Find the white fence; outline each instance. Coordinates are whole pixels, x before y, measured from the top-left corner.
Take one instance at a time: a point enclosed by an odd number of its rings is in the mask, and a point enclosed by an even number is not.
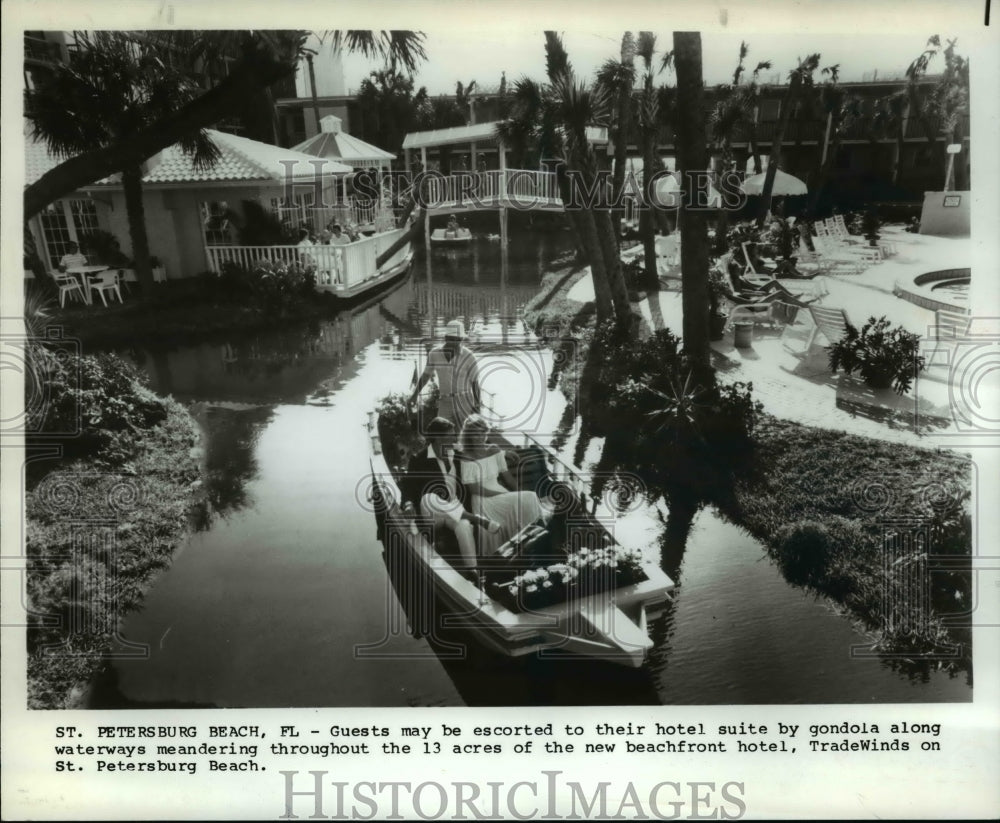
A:
[[[315,268],[317,284],[348,288],[377,275],[376,258],[402,237],[407,229],[396,229],[343,245],[330,245],[320,244],[304,247],[293,245],[251,246],[206,246],[210,270],[220,274],[225,263],[233,263],[247,269],[262,261],[290,264],[295,263]],[[381,267],[385,269],[399,262],[406,256],[407,250],[405,245]]]

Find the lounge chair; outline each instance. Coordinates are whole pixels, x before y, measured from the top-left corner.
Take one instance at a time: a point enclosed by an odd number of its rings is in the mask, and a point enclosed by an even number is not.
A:
[[[834,344],[846,334],[848,325],[852,325],[846,314],[842,309],[816,306],[809,306],[808,310],[815,324],[814,328],[806,345],[802,352],[809,352],[816,337],[820,333],[825,336],[830,344]]]

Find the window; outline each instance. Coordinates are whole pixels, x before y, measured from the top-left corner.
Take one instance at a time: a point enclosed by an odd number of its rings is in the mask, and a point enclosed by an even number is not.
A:
[[[232,243],[231,227],[229,216],[230,210],[226,201],[212,201],[200,203],[204,241],[207,246],[228,245]]]
[[[50,264],[53,268],[68,250],[69,243],[74,242],[79,243],[82,235],[99,229],[99,225],[96,204],[90,199],[59,200],[49,205],[39,216],[43,234],[43,240]]]

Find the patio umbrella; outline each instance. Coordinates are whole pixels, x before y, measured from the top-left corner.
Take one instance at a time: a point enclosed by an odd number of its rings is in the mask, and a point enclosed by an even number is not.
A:
[[[808,192],[806,184],[797,178],[780,170],[776,171],[772,192],[772,196],[790,196],[803,195]],[[766,177],[766,172],[746,178],[740,188],[746,195],[758,195],[762,194]]]
[[[679,171],[656,179],[654,186],[654,199],[657,205],[663,208],[679,208],[683,198],[678,194],[681,190]],[[721,204],[721,196],[715,187],[710,183],[708,189],[708,207],[717,209]]]

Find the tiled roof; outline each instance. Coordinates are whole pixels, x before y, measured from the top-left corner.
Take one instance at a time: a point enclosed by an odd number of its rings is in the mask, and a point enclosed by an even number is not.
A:
[[[220,157],[214,165],[206,169],[198,169],[193,161],[176,145],[168,147],[149,160],[143,182],[148,185],[258,181],[284,181],[289,160],[295,164],[290,167],[294,178],[311,179],[316,172],[317,157],[300,152],[213,130],[207,130],[210,138],[220,150]],[[59,164],[62,160],[50,154],[44,143],[34,141],[26,129],[25,143],[26,183],[31,184],[43,174]],[[326,158],[320,170],[324,176],[349,174],[354,171],[351,167]],[[116,176],[91,185],[117,184]]]

